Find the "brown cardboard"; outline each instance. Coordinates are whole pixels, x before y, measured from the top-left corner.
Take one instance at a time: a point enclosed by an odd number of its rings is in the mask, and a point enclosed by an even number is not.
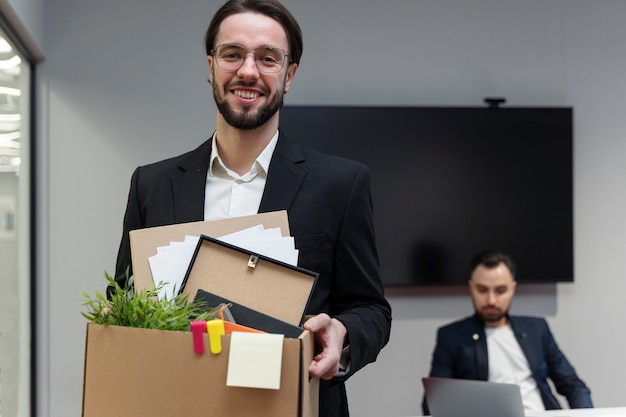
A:
[[[259,255],[253,267],[249,266],[250,252],[235,247],[203,235],[200,240],[186,278],[183,290],[193,300],[198,289],[202,289],[299,327],[303,317],[317,274],[307,270],[278,262]]]
[[[204,354],[198,355],[193,352],[192,333],[99,325],[90,323],[87,328],[82,417],[166,417],[191,416],[317,417],[319,380],[308,378],[308,366],[313,357],[313,336],[305,330],[300,339],[284,339],[280,390],[242,388],[225,386],[230,336],[222,335],[222,353],[215,355],[206,350]],[[204,334],[204,343],[208,346],[208,335]]]
[[[278,211],[212,221],[200,221],[133,230],[129,234],[134,284],[135,290],[149,289],[154,285],[148,258],[156,254],[157,247],[169,245],[173,241],[183,241],[186,235],[199,236],[203,234],[208,236],[217,237],[261,224],[266,228],[280,228],[282,236],[290,236],[287,211]]]
[[[319,379],[309,379],[308,368],[314,356],[314,337],[304,329],[299,338],[284,338],[280,390],[275,390],[225,386],[230,335],[221,335],[222,353],[213,356],[208,348],[203,355],[194,354],[192,333],[99,325],[91,323],[87,326],[83,396],[83,417],[171,417],[184,416],[318,417]],[[286,237],[289,233],[286,211],[213,222],[200,222],[131,231],[131,246],[136,290],[153,286],[148,260],[156,252],[156,248],[172,241],[183,240],[185,235],[209,235],[201,237],[186,279],[185,291],[193,295],[200,287],[295,325],[300,325],[317,274],[260,256],[254,268],[248,266],[250,253],[211,238],[260,224],[266,227],[280,227]],[[204,334],[205,347],[209,345],[208,335]]]

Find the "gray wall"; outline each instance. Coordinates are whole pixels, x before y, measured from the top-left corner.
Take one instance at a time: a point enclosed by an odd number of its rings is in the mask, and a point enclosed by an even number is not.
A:
[[[42,48],[44,42],[43,29],[43,0],[4,0],[9,4],[24,27],[25,31],[38,49]]]
[[[626,199],[623,190],[626,120],[626,30],[626,4],[621,0],[526,0],[396,0],[374,1],[284,0],[301,22],[306,42],[301,67],[285,102],[292,104],[481,105],[484,96],[505,96],[509,105],[563,105],[575,107],[575,283],[522,287],[514,305],[514,312],[546,315],[558,341],[593,391],[597,407],[625,405],[622,375],[626,374],[623,294],[626,289],[624,253]],[[113,272],[130,175],[135,166],[193,149],[213,132],[215,109],[208,86],[202,36],[218,1],[113,0],[101,1],[49,0],[44,3],[45,62],[39,67],[39,226],[38,230],[40,318],[38,355],[41,363],[39,410],[41,417],[80,416],[85,322],[81,315],[81,291],[104,290],[103,270]],[[464,289],[389,290],[394,316],[392,339],[377,361],[348,381],[352,414],[358,417],[418,415],[422,392],[420,378],[427,373],[436,327],[472,311]]]
[[[18,237],[6,236],[13,234],[6,230],[0,230],[0,369],[0,417],[3,412],[7,415],[18,415],[19,403],[19,398],[28,398],[23,395],[24,385],[18,384],[20,373],[20,342],[25,339],[19,337],[29,333],[19,328],[23,321],[18,320],[24,300],[18,296],[24,294],[19,285],[18,250]],[[0,213],[11,208],[16,215],[18,189],[18,178],[14,172],[0,172]],[[13,226],[5,225],[17,234],[17,229],[14,217]],[[11,197],[15,199],[13,203],[9,203]]]

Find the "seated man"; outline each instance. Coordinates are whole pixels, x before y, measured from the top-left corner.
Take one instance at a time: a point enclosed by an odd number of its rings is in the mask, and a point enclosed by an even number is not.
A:
[[[551,333],[546,321],[542,318],[510,316],[508,312],[516,287],[514,262],[508,255],[493,251],[485,251],[472,258],[469,287],[475,311],[474,315],[438,329],[436,345],[433,353],[430,376],[478,380],[505,383],[514,383],[520,386],[524,407],[527,413],[540,410],[561,408],[547,381],[549,377],[560,395],[566,396],[570,408],[593,408],[590,391],[560,350]],[[424,415],[430,414],[425,400],[423,406]]]

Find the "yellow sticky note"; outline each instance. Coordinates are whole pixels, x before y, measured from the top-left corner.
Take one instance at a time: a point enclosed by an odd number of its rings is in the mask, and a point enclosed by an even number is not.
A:
[[[226,386],[272,389],[280,389],[280,380],[282,361],[282,353],[284,334],[268,334],[241,332],[233,332],[231,336]]]

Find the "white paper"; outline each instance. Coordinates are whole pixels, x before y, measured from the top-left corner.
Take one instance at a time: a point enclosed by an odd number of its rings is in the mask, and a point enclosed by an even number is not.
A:
[[[264,229],[262,225],[257,226],[219,237],[219,240],[225,242],[288,264],[293,266],[297,266],[298,258],[298,251],[295,247],[295,243],[292,236],[283,237],[279,228],[274,228]]]
[[[182,285],[199,240],[199,236],[186,236],[183,242],[172,242],[167,246],[157,247],[157,254],[148,259],[155,285],[162,283],[162,287],[158,294],[159,299],[170,299],[177,294]],[[218,240],[296,267],[299,254],[292,236],[282,237],[280,228],[271,228],[265,229],[262,224],[242,230],[219,237]]]
[[[157,248],[157,254],[149,258],[149,262],[153,278],[156,285],[163,282],[163,286],[158,294],[158,299],[170,299],[177,294],[181,287],[198,242],[199,237],[195,236],[186,236],[184,242],[170,242],[169,246]]]

